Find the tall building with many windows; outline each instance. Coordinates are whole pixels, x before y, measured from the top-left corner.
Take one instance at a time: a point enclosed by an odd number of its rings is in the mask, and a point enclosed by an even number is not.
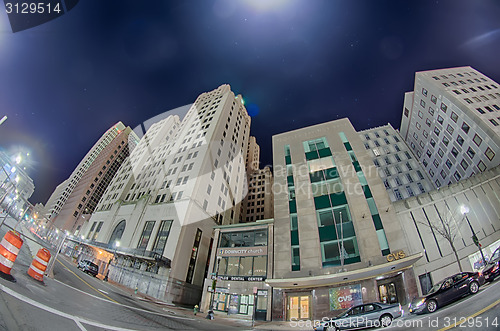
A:
[[[273,289],[273,319],[319,319],[356,304],[377,301],[406,303],[418,293],[412,266],[422,256],[421,252],[409,256],[407,244],[401,233],[401,227],[377,168],[359,135],[346,118],[280,134],[273,136],[274,190],[274,214],[275,248],[274,253],[273,278],[266,281]]]
[[[63,205],[58,215],[52,219],[52,223],[59,229],[68,231],[75,235],[79,235],[82,224],[87,220],[94,211],[98,203],[108,186],[120,167],[130,154],[130,150],[134,148],[137,143],[138,139],[130,127],[118,129],[116,136],[106,144],[102,150],[98,153],[93,161],[81,177]]]
[[[427,174],[399,134],[390,124],[358,132],[361,139],[364,143],[365,148],[372,157],[374,164],[377,168],[391,201],[395,201],[418,195],[432,190],[433,186],[428,177]]]
[[[250,173],[259,169],[260,167],[260,147],[257,143],[255,138],[256,137],[250,136],[247,153],[246,160],[247,172]]]
[[[200,94],[181,122],[177,116],[170,116],[150,127],[126,163],[120,169],[108,188],[83,232],[92,245],[104,247],[116,252],[117,262],[109,267],[109,278],[164,300],[196,305],[201,297],[203,281],[206,277],[214,226],[237,223],[240,216],[241,202],[246,193],[245,157],[247,152],[250,127],[250,120],[240,95],[235,96],[228,85],[223,85],[213,91]]]
[[[61,211],[63,207],[75,188],[94,162],[101,154],[104,151],[113,153],[112,149],[107,149],[105,148],[115,140],[113,139],[124,139],[122,132],[128,128],[121,122],[118,122],[104,133],[85,156],[72,173],[69,178],[62,183],[58,185],[45,205],[47,219],[52,221]],[[127,143],[131,147],[136,144],[138,139],[132,134],[130,137],[130,143],[127,139]]]
[[[273,203],[273,176],[270,167],[267,166],[262,169],[255,170],[248,175],[248,193],[243,202],[242,209],[241,222],[253,222],[255,221],[273,218],[273,212],[274,208]]]
[[[453,183],[492,168],[500,164],[500,157],[498,153],[500,145],[500,85],[471,67],[460,67],[454,68],[416,72],[414,91],[405,94],[404,106],[400,132],[403,137],[422,164],[430,178],[435,188]]]
[[[257,143],[255,137],[251,136],[249,140],[246,162],[246,166],[248,187],[248,193],[245,197],[242,203],[242,208],[240,222],[250,222],[273,218],[273,177],[271,169],[268,165],[260,170],[260,147]]]

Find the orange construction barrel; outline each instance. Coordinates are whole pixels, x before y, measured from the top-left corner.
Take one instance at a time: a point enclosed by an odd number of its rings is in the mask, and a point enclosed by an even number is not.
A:
[[[12,268],[22,245],[23,241],[18,234],[14,231],[8,231],[3,238],[0,243],[0,272],[6,275],[10,275],[11,268]]]
[[[50,252],[45,248],[41,248],[33,260],[28,270],[28,274],[34,279],[39,281],[43,281],[43,276],[44,274],[51,256]]]

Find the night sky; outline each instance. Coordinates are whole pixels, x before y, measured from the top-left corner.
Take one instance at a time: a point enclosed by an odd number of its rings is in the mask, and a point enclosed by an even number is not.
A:
[[[133,128],[150,118],[171,109],[193,102],[199,94],[227,83],[259,112],[252,117],[251,135],[257,136],[263,164],[272,164],[271,137],[275,134],[348,116],[355,128],[361,130],[390,123],[397,129],[400,125],[404,92],[413,90],[415,71],[470,65],[500,83],[500,0],[400,1],[230,0],[208,1],[124,1],[83,0],[70,11],[55,20],[21,32],[12,33],[6,13],[0,11],[0,117],[7,114],[8,120],[0,126],[0,146],[8,151],[23,149],[32,152],[26,164],[35,184],[35,192],[29,201],[45,203],[57,184],[67,178],[89,149],[108,128],[119,121]]]

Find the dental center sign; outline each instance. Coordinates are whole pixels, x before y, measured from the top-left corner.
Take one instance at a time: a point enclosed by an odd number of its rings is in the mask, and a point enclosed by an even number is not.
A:
[[[330,310],[336,310],[349,308],[356,305],[363,303],[361,289],[361,285],[357,284],[357,285],[348,286],[344,287],[332,288],[329,291]]]

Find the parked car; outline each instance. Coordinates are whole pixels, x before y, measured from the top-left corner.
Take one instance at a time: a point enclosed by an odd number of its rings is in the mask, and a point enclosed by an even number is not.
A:
[[[82,271],[92,275],[95,277],[97,276],[98,272],[98,266],[94,263],[88,260],[82,260],[78,263],[77,268],[78,268],[82,270]]]
[[[315,327],[314,330],[319,331],[325,331],[348,330],[371,327],[389,326],[392,322],[393,319],[400,317],[402,313],[400,304],[389,304],[374,302],[355,306],[342,313],[335,318],[329,320],[325,320]]]
[[[410,313],[418,313],[427,312],[431,313],[435,311],[439,308],[460,298],[469,294],[476,294],[479,290],[480,284],[482,283],[481,279],[482,277],[476,272],[462,272],[447,278],[434,285],[426,295],[412,301],[409,306]]]
[[[486,265],[482,270],[482,273],[485,279],[485,281],[491,282],[497,277],[500,275],[500,247],[498,247],[494,252]]]

